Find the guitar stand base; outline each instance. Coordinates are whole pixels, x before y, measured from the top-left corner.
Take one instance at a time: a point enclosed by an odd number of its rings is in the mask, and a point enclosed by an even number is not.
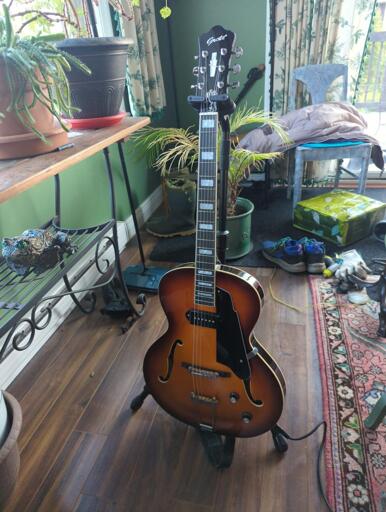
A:
[[[285,438],[281,432],[281,430],[277,425],[271,429],[271,432],[275,448],[279,453],[283,453],[287,451],[288,449],[288,444]]]
[[[233,460],[235,444],[235,437],[231,436],[224,436],[224,441],[221,435],[206,430],[198,429],[199,434],[205,451],[210,463],[217,469],[224,469],[230,467]]]
[[[143,403],[146,398],[150,393],[145,385],[142,392],[131,401],[130,407],[133,412],[135,412],[140,409],[143,404]]]

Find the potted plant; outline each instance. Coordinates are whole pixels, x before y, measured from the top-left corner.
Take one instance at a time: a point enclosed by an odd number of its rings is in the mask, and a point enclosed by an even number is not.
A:
[[[138,150],[138,156],[147,158],[150,165],[160,173],[163,196],[164,213],[152,217],[146,226],[147,231],[155,236],[162,237],[183,236],[195,233],[196,184],[194,172],[198,156],[198,135],[190,129],[174,128],[154,128],[150,127],[139,131],[134,136],[134,142]]]
[[[90,71],[78,59],[56,48],[49,37],[24,37],[15,32],[8,7],[3,4],[3,15],[0,19],[0,159],[30,156],[51,151],[67,142],[67,132],[70,126],[62,121],[62,115],[71,116],[74,110],[71,104],[69,84],[65,73],[73,66],[85,73]]]
[[[16,399],[9,393],[0,391],[0,510],[2,510],[14,487],[18,478],[20,462],[20,456],[17,441],[20,433],[22,422],[22,414],[20,406]]]
[[[125,111],[118,115],[122,102],[126,81],[126,67],[130,40],[120,37],[98,37],[93,4],[98,5],[98,0],[81,0],[80,6],[73,0],[56,0],[49,5],[41,0],[29,0],[24,9],[14,14],[22,21],[23,28],[29,27],[46,32],[51,31],[53,26],[58,25],[65,30],[66,38],[56,43],[59,49],[82,61],[92,72],[86,75],[76,68],[68,69],[67,76],[70,86],[72,103],[76,108],[70,117],[74,120],[72,124],[75,128],[100,127],[120,121],[125,114]],[[127,12],[119,0],[108,0],[109,5],[120,15],[128,18],[132,17],[132,12]],[[85,119],[93,119],[93,122],[81,121]],[[129,0],[130,11],[133,10]]]
[[[135,143],[139,149],[141,155],[146,155],[154,168],[160,172],[163,179],[163,185],[167,199],[166,203],[167,211],[158,221],[151,220],[149,231],[158,236],[166,236],[162,233],[168,232],[170,237],[174,234],[181,234],[194,224],[194,208],[187,224],[186,215],[176,217],[176,210],[172,203],[173,199],[169,192],[171,175],[174,179],[179,178],[181,183],[179,189],[186,188],[186,180],[192,181],[192,177],[184,175],[181,171],[187,168],[192,172],[197,165],[199,138],[192,128],[187,129],[177,128],[157,128],[147,127],[137,133],[134,138]],[[249,200],[239,197],[241,181],[246,178],[251,168],[259,168],[266,160],[278,157],[281,153],[256,153],[236,147],[231,149],[230,162],[228,177],[227,227],[230,232],[227,245],[227,259],[238,258],[248,253],[252,246],[250,238],[251,219],[253,205]],[[231,118],[231,130],[234,134],[252,124],[267,124],[285,140],[286,136],[277,120],[273,117],[256,108],[240,107]],[[157,225],[158,232],[153,229]]]

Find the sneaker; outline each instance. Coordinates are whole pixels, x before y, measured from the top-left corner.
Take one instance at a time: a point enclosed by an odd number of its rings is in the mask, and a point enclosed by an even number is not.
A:
[[[262,253],[266,259],[276,264],[285,270],[292,273],[300,273],[306,271],[306,267],[304,253],[302,245],[289,237],[285,237],[276,242],[270,241],[264,241]]]
[[[325,260],[324,262],[326,252],[325,248],[325,244],[314,239],[310,239],[305,237],[297,241],[302,245],[305,256],[305,259],[308,273],[317,274],[322,273],[326,269]]]

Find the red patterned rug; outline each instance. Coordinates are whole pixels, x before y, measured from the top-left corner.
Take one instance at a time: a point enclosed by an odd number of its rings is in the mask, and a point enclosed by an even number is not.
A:
[[[328,429],[325,453],[327,496],[335,512],[386,512],[386,420],[374,431],[367,429],[363,423],[382,393],[386,392],[386,339],[377,337],[378,319],[377,303],[371,302],[364,306],[355,306],[348,303],[345,295],[336,294],[332,282],[315,277],[310,277],[322,384],[324,417],[328,424]]]

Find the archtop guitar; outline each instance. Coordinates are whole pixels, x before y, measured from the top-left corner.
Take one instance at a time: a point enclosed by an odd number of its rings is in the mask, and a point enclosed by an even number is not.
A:
[[[218,264],[216,255],[217,225],[218,129],[222,106],[228,103],[228,81],[232,54],[240,55],[241,51],[235,48],[235,34],[217,25],[199,38],[198,64],[193,71],[197,78],[196,93],[190,100],[199,111],[199,155],[197,189],[197,213],[195,262],[181,266],[169,272],[162,278],[159,289],[159,297],[168,321],[168,329],[148,350],[144,363],[144,375],[147,388],[161,407],[177,419],[200,429],[237,437],[251,437],[264,433],[275,426],[282,412],[285,390],[284,378],[277,364],[255,337],[253,331],[263,306],[264,294],[260,283],[248,273],[230,266]]]

